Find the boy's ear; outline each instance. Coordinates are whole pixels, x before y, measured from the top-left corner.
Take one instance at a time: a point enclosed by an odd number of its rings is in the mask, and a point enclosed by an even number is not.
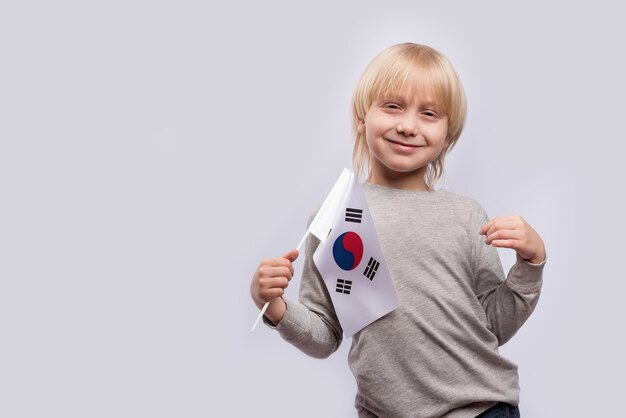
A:
[[[357,129],[360,134],[364,134],[365,132],[365,125],[363,120],[358,118],[356,119],[357,123]]]

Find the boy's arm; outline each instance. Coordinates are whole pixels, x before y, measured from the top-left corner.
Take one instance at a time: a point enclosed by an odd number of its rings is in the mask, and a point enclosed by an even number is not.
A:
[[[519,217],[496,218],[488,222],[486,214],[482,214],[481,228],[476,227],[480,234],[474,243],[474,255],[473,259],[476,294],[485,311],[489,327],[502,346],[514,335],[532,313],[539,299],[542,283],[542,274],[545,261],[545,251],[542,240],[534,230]],[[504,281],[504,273],[495,246],[513,248],[513,244],[519,248],[515,263]],[[532,256],[530,260],[524,259],[521,254]],[[499,237],[501,242],[496,242]]]
[[[313,255],[320,242],[315,236],[309,235],[306,242],[305,256],[300,286],[300,293],[299,302],[276,299],[272,302],[278,304],[277,312],[282,313],[281,308],[286,308],[282,317],[275,326],[266,316],[263,320],[269,327],[277,330],[281,337],[305,353],[316,358],[325,358],[337,350],[341,343],[343,332],[336,315],[326,286],[313,261]],[[271,304],[268,310],[272,308]]]

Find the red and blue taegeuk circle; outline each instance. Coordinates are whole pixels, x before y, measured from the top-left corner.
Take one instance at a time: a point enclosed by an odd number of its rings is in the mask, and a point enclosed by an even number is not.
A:
[[[333,256],[336,263],[341,269],[348,271],[355,269],[359,264],[363,255],[363,243],[361,237],[355,232],[350,231],[342,234],[335,240],[333,247]]]

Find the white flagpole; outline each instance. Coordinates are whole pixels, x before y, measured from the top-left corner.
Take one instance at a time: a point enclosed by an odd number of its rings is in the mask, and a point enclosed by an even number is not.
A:
[[[300,250],[310,232],[317,236],[322,242],[327,238],[324,234],[320,234],[320,222],[328,225],[333,221],[332,216],[337,207],[338,199],[343,197],[346,189],[349,185],[352,178],[349,169],[344,169],[323,203],[313,220],[307,229],[296,249],[300,252]],[[254,332],[258,324],[269,306],[270,302],[266,302],[261,310],[252,327],[250,333]],[[327,234],[328,228],[321,228],[326,230]]]

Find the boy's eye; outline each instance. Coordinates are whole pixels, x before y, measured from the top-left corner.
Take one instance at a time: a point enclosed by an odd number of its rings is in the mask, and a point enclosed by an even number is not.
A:
[[[384,107],[391,109],[401,109],[401,106],[398,104],[393,102],[389,102],[384,104]]]
[[[436,112],[429,110],[425,111],[423,111],[422,114],[428,117],[438,117],[438,114]]]

